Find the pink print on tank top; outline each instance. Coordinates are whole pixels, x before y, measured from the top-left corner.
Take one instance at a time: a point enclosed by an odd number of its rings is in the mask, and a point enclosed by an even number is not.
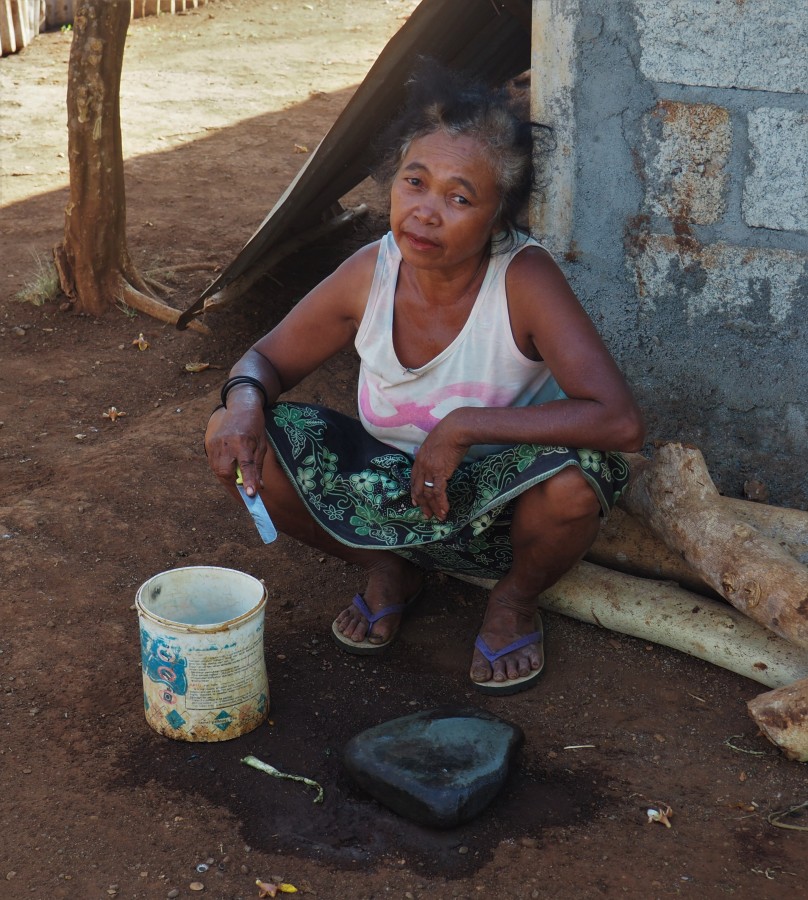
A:
[[[512,398],[505,392],[489,384],[481,383],[458,383],[444,386],[419,402],[408,402],[395,407],[396,412],[391,415],[382,415],[375,412],[372,407],[368,381],[364,380],[359,395],[359,404],[362,415],[369,424],[376,428],[399,428],[405,426],[414,426],[428,434],[442,418],[433,414],[434,409],[445,401],[454,398],[473,398],[479,402],[475,404],[456,404],[460,406],[501,407],[509,405]]]

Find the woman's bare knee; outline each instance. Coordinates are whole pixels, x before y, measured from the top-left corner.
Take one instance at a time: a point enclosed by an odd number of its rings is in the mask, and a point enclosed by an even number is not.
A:
[[[585,519],[598,515],[601,509],[599,499],[590,484],[577,468],[568,467],[555,475],[540,486],[544,488],[544,501],[553,517],[574,521]]]

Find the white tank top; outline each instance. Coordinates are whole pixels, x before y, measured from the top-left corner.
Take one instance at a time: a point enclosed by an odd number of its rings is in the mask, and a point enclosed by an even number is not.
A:
[[[464,327],[450,345],[428,363],[418,369],[408,369],[398,361],[393,345],[394,299],[401,257],[391,232],[382,237],[367,306],[354,343],[361,359],[358,389],[359,418],[367,431],[381,441],[414,456],[427,434],[447,413],[461,406],[490,407],[525,407],[565,397],[545,363],[526,358],[517,347],[511,329],[505,285],[506,270],[514,256],[526,246],[540,246],[534,239],[518,234],[512,250],[492,255],[481,288]],[[466,459],[475,459],[501,449],[506,445],[473,445]]]

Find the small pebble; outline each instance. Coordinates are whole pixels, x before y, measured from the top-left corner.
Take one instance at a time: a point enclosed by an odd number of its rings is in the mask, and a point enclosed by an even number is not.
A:
[[[15,877],[16,873],[17,872],[12,870],[7,873],[5,877],[6,877],[6,880],[11,880]]]
[[[167,897],[170,900],[175,900],[175,898],[179,897],[180,893],[179,889],[174,888],[168,892]]]
[[[249,867],[245,865],[241,865],[240,870],[242,874],[248,874],[249,872]]]
[[[468,854],[469,850],[470,849],[466,846],[460,846],[458,849],[458,853],[462,855]]]
[[[204,891],[204,884],[200,882],[193,882],[188,886],[191,891],[199,892]]]

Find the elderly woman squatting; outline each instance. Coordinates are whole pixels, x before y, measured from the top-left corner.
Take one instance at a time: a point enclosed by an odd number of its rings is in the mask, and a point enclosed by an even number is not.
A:
[[[491,693],[511,693],[532,685],[544,664],[538,596],[581,559],[596,537],[600,521],[626,484],[628,469],[619,451],[638,451],[644,436],[642,418],[624,378],[550,254],[514,225],[515,212],[526,202],[533,179],[532,128],[508,112],[504,93],[471,86],[445,73],[438,79],[427,74],[414,82],[409,108],[393,131],[390,233],[355,253],[304,298],[234,366],[222,391],[225,407],[213,412],[205,438],[211,469],[234,497],[237,465],[249,495],[259,491],[279,531],[365,569],[367,586],[336,618],[332,632],[342,648],[355,653],[382,652],[397,633],[402,617],[421,592],[424,568],[498,578],[489,598],[469,671],[476,688]],[[278,398],[338,352],[354,344],[360,355],[359,421],[310,405],[278,402]]]

